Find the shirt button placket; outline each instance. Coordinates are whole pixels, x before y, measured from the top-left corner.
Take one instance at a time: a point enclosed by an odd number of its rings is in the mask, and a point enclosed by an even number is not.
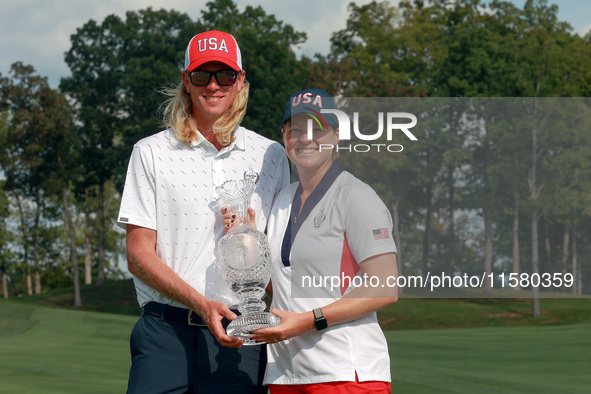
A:
[[[213,190],[212,191],[213,195],[218,195],[215,191],[215,187],[219,186],[227,179],[224,179],[223,166],[223,161],[220,156],[216,156],[212,161],[212,186]]]

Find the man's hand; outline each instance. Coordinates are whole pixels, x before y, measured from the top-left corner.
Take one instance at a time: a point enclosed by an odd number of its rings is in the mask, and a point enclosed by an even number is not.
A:
[[[233,320],[236,318],[236,314],[229,309],[227,305],[222,302],[217,301],[207,300],[201,307],[194,310],[203,320],[215,338],[222,346],[238,348],[242,346],[242,339],[228,336],[222,324],[222,320],[224,317],[229,320]]]
[[[226,333],[221,321],[224,317],[231,321],[238,316],[228,308],[226,304],[217,301],[207,300],[201,307],[193,310],[207,323],[209,329],[214,336],[223,346],[237,348],[242,346],[243,342],[241,339],[234,337],[229,337]]]

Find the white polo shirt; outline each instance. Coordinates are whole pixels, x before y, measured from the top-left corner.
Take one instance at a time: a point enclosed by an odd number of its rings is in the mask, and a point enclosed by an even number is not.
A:
[[[287,231],[293,199],[294,212],[299,212],[299,195],[297,183],[284,190],[277,197],[269,219],[269,237],[273,263],[273,295],[272,308],[301,313],[332,303],[342,297],[352,287],[321,285],[314,287],[302,283],[303,276],[307,275],[316,278],[349,276],[353,278],[360,275],[358,263],[376,255],[397,252],[391,235],[392,223],[390,213],[375,192],[368,186],[340,168],[339,163],[335,162],[315,190],[308,198],[299,216],[294,215]],[[308,384],[333,381],[355,381],[355,373],[361,381],[390,381],[390,362],[386,340],[378,323],[376,313],[372,313],[358,320],[329,327],[325,330],[308,332],[302,335],[267,346],[268,360],[264,384]]]
[[[219,151],[199,133],[197,142],[190,145],[177,139],[172,129],[168,129],[143,139],[135,145],[130,160],[117,223],[124,229],[128,223],[157,231],[156,253],[181,278],[209,299],[225,302],[231,308],[235,307],[238,301],[223,281],[220,269],[216,263],[216,244],[224,234],[218,198],[215,188],[226,181],[243,179],[245,171],[251,166],[259,176],[250,206],[256,211],[257,229],[264,231],[274,198],[282,188],[289,185],[289,166],[283,147],[278,143],[263,137],[240,126],[235,133],[235,141]],[[156,291],[138,278],[133,276],[140,308],[151,301],[186,307]]]

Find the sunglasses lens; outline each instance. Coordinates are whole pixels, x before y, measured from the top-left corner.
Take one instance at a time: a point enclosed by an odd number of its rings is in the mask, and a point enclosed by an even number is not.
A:
[[[209,84],[211,80],[211,75],[214,74],[216,80],[219,85],[225,86],[229,86],[233,85],[236,81],[237,77],[237,72],[230,70],[226,70],[214,72],[206,71],[199,71],[199,70],[191,73],[190,75],[191,83],[196,86],[205,86]]]
[[[192,84],[196,86],[203,86],[207,85],[210,79],[211,75],[209,72],[203,71],[195,71],[190,74]]]
[[[225,86],[233,85],[235,82],[237,77],[236,72],[232,71],[220,71],[216,73],[216,79],[219,84]]]

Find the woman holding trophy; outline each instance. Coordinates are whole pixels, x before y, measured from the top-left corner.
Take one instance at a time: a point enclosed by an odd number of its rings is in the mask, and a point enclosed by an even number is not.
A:
[[[281,325],[254,330],[251,339],[272,345],[267,347],[268,359],[264,382],[269,385],[271,393],[391,393],[390,363],[386,341],[374,312],[397,301],[397,288],[386,285],[388,277],[396,277],[396,246],[391,236],[392,220],[389,212],[379,197],[370,187],[342,169],[336,157],[335,148],[339,140],[338,120],[330,114],[321,114],[321,109],[336,109],[333,99],[322,89],[307,89],[293,94],[288,100],[281,125],[284,145],[288,156],[297,169],[299,180],[281,192],[275,199],[267,227],[272,263],[272,313],[281,319]],[[224,215],[227,229],[234,224],[232,213]]]

